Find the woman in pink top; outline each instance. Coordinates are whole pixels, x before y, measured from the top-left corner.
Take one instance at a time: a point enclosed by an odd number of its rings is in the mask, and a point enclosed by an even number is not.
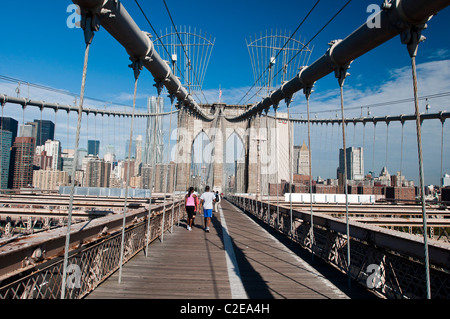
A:
[[[187,228],[189,231],[192,230],[192,226],[196,215],[195,216],[197,209],[197,197],[194,193],[194,188],[190,186],[188,193],[185,197],[185,206],[187,214]]]

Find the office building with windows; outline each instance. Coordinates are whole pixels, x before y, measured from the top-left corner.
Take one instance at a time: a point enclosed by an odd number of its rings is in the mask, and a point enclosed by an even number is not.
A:
[[[364,153],[362,147],[350,147],[346,149],[347,174],[347,180],[364,180]],[[344,153],[343,149],[339,149],[339,166],[337,170],[337,176],[339,179],[339,175],[344,173]]]
[[[88,140],[88,151],[87,149],[88,155],[94,155],[98,156],[99,154],[99,149],[100,141],[98,140]]]
[[[10,168],[11,147],[12,137],[12,133],[8,131],[0,129],[0,189],[7,189],[8,187],[9,172]]]
[[[12,186],[13,189],[19,189],[25,187],[31,187],[33,178],[33,162],[35,151],[35,139],[32,137],[17,137],[14,142],[12,149],[12,159],[14,163],[13,185]]]

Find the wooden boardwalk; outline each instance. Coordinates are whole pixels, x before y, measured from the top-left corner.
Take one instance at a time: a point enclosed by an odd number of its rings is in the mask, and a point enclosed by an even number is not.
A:
[[[221,204],[221,212],[214,213],[211,230],[208,234],[203,229],[203,217],[197,216],[192,232],[187,230],[183,221],[173,228],[173,233],[164,234],[164,242],[156,241],[150,245],[148,258],[142,252],[123,266],[121,284],[118,283],[118,271],[86,297],[96,299],[112,298],[123,299],[135,298],[144,299],[229,299],[236,298],[267,299],[276,298],[299,299],[303,298],[314,299],[326,299],[371,298],[370,294],[360,287],[354,287],[348,292],[347,287],[347,277],[320,261],[311,262],[311,256],[296,245],[292,245],[281,235],[264,227],[225,200]]]

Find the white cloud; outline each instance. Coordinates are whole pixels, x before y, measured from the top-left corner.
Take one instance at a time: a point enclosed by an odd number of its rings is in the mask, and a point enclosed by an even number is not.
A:
[[[114,94],[112,100],[118,103],[123,103],[127,104],[132,105],[134,96],[134,94],[125,92],[122,92],[118,94]],[[136,97],[137,100],[142,99],[146,99],[147,97],[147,95],[142,93],[138,93],[137,92]]]
[[[446,49],[438,49],[430,55],[429,56],[428,58],[431,60],[438,59],[446,59],[450,57],[450,50]]]

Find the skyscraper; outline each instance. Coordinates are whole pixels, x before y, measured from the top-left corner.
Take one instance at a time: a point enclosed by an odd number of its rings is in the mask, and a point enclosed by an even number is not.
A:
[[[14,164],[14,168],[13,183],[12,188],[17,189],[24,187],[28,187],[32,185],[33,173],[33,161],[35,150],[35,139],[32,137],[17,137],[12,147],[13,151],[12,152]]]
[[[142,167],[142,188],[145,189],[150,189],[153,181],[152,180],[153,167],[149,164],[143,164]]]
[[[163,156],[162,124],[162,116],[149,116],[147,119],[146,136],[145,141],[144,152],[142,160],[142,163],[154,165],[156,163],[161,163]],[[152,96],[148,98],[148,113],[158,113],[163,111],[164,107],[164,99]],[[128,155],[128,148],[126,153]]]
[[[37,146],[44,145],[47,140],[54,140],[54,134],[55,126],[53,122],[48,120],[39,120],[35,119],[34,122],[37,126],[36,127],[36,144]]]
[[[17,138],[18,125],[18,121],[12,118],[8,117],[0,117],[0,128],[4,130],[8,131],[12,133],[12,141],[15,141],[16,136]]]
[[[96,156],[87,156],[86,159],[86,165],[84,185],[86,187],[109,187],[110,183],[109,182],[110,179],[111,165],[110,163],[106,162],[102,159],[100,159]]]
[[[51,168],[53,170],[61,170],[61,145],[60,141],[56,141],[48,140],[45,143],[45,148],[44,148],[47,154],[47,155],[52,157]]]
[[[69,177],[68,173],[64,171],[52,170],[44,170],[40,169],[42,170],[37,170],[33,171],[33,186],[38,188],[42,190],[58,190],[60,186],[67,186],[69,183]]]
[[[294,145],[294,174],[309,175],[309,150],[305,143],[305,142],[300,146]]]
[[[70,149],[64,149],[62,153],[61,154],[61,170],[62,170],[68,173],[69,178],[73,177],[72,176],[73,166],[75,165],[74,160],[74,150]]]
[[[135,166],[135,170],[134,175],[136,176],[140,175],[142,164],[142,149],[143,151],[142,142],[142,135],[138,135],[135,142],[136,144],[136,155],[135,159],[136,163]]]
[[[132,140],[131,151],[130,158],[136,158],[136,140]],[[125,145],[124,154],[124,158],[128,158],[129,150],[130,141],[128,140],[126,140]]]
[[[99,155],[99,147],[100,141],[98,140],[88,140],[88,155]]]
[[[38,146],[37,148],[36,146],[36,152],[34,156],[34,165],[42,170],[51,169],[52,165],[52,160],[53,162],[52,156],[49,156],[42,146]]]
[[[0,189],[4,189],[8,188],[8,183],[10,164],[11,151],[12,133],[8,131],[0,129],[0,185]]]
[[[33,122],[28,122],[28,123],[24,125],[20,125],[19,136],[22,137],[32,137],[36,139],[37,133],[37,123]]]
[[[8,117],[5,117],[1,118],[0,116],[0,128],[7,131],[11,132],[11,138],[10,147],[11,147],[17,136],[18,126],[18,121],[12,118]],[[10,158],[9,165],[9,171],[7,188],[12,188],[13,178],[14,167],[14,163],[11,158],[11,150],[9,147],[9,154]]]
[[[347,180],[364,180],[364,153],[362,147],[350,147],[346,149],[347,174]],[[337,170],[337,176],[339,179],[339,173],[344,174],[344,156],[343,149],[339,149],[339,166]]]
[[[77,163],[75,163],[76,167],[76,170],[82,170],[83,168],[83,159],[88,155],[88,151],[87,150],[83,148],[79,148],[77,151],[78,155],[77,154],[78,158]]]

